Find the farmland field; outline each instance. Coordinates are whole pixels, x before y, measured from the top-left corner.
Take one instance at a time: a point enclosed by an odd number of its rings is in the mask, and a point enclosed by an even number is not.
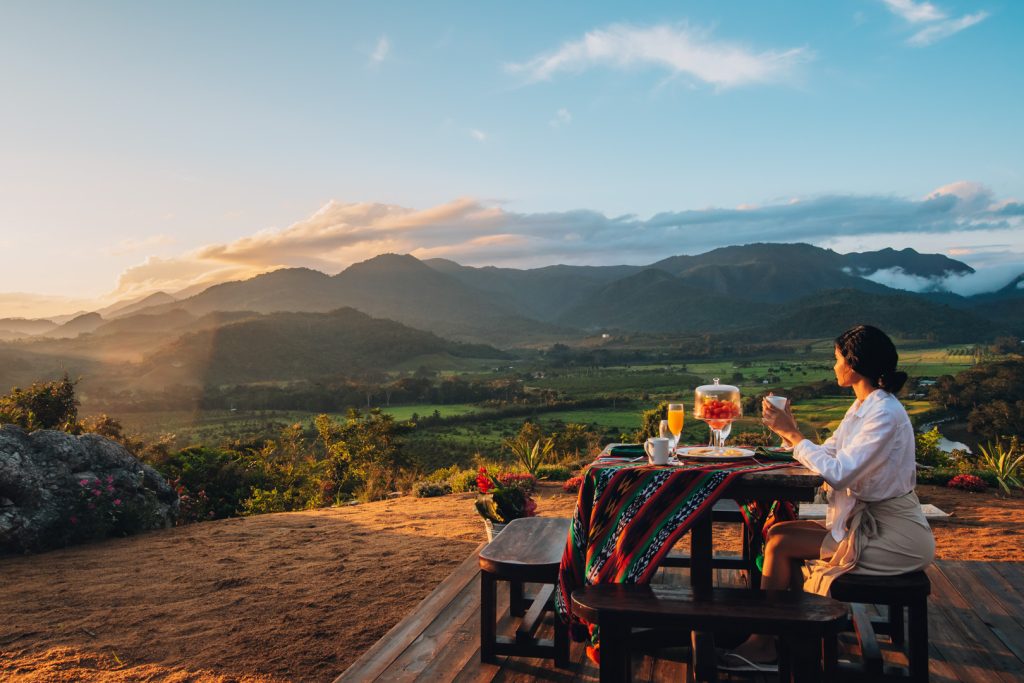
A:
[[[561,400],[606,399],[605,407],[551,411],[540,404],[532,413],[504,417],[473,403],[380,406],[381,410],[404,422],[414,417],[462,418],[455,422],[422,424],[404,436],[413,452],[424,454],[425,463],[444,465],[446,456],[463,463],[470,453],[499,453],[502,439],[516,434],[526,419],[531,419],[549,433],[568,423],[582,424],[604,441],[617,440],[639,428],[642,412],[663,401],[682,400],[690,413],[693,388],[718,376],[723,383],[737,384],[745,395],[751,396],[771,390],[784,395],[789,388],[832,380],[831,339],[813,344],[810,351],[784,359],[774,358],[576,368],[532,368],[521,375],[528,394],[536,396],[542,391],[552,392]],[[272,438],[284,425],[300,423],[310,427],[317,412],[277,410],[241,411],[213,410],[128,413],[119,416],[127,431],[148,442],[172,434],[175,446],[198,444],[214,445],[237,439]],[[928,377],[959,372],[976,361],[972,348],[905,346],[900,364],[911,376]],[[806,434],[811,435],[837,427],[853,397],[838,395],[799,400],[793,408]],[[694,443],[707,440],[707,427],[688,416],[684,440]],[[756,415],[749,415],[734,425],[732,434],[763,431]],[[912,416],[930,408],[926,401],[905,399],[904,403]],[[442,376],[459,373],[452,368],[440,371]],[[344,413],[330,413],[334,419],[344,419]]]

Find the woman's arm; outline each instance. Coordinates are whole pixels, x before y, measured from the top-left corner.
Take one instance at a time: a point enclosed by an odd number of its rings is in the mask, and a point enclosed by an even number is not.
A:
[[[805,439],[793,449],[794,459],[820,474],[835,489],[847,488],[863,477],[869,475],[885,463],[890,445],[897,428],[897,422],[894,416],[884,411],[878,411],[864,417],[864,423],[854,438],[848,441],[844,447],[833,454],[828,452],[823,446],[818,446]]]

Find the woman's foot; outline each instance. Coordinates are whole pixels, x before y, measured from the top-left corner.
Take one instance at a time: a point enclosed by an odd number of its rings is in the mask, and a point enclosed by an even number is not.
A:
[[[732,652],[754,663],[773,663],[777,661],[777,655],[775,639],[774,637],[755,634],[731,651]]]

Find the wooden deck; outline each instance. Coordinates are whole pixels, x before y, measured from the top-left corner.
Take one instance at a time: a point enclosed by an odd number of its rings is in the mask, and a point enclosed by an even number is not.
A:
[[[551,660],[502,657],[493,665],[479,662],[479,572],[475,552],[432,593],[335,681],[339,683],[379,681],[465,682],[598,682],[598,668],[588,661],[580,644],[572,644],[572,669],[557,669]],[[929,570],[933,591],[929,606],[931,681],[1024,681],[1024,563],[995,563],[940,561]],[[687,650],[681,646],[634,654],[634,682],[641,683],[685,680]],[[686,584],[688,570],[662,568],[656,581],[668,584]],[[512,634],[512,623],[507,616],[508,590],[499,590],[498,611],[507,615],[498,628],[501,633]],[[733,570],[716,570],[716,584],[740,586],[745,577]],[[887,651],[885,658],[899,664],[902,654]],[[539,635],[550,638],[552,628],[546,624]],[[688,636],[681,636],[680,643],[688,642]]]

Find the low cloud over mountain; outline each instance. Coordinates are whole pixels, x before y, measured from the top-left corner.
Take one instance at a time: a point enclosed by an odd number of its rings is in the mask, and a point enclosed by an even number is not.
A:
[[[1024,253],[1024,203],[998,199],[983,185],[960,181],[939,188],[920,199],[880,195],[828,195],[733,208],[714,208],[660,213],[646,219],[631,215],[610,217],[593,210],[522,214],[469,197],[421,210],[375,203],[328,203],[310,217],[280,230],[265,230],[229,243],[211,244],[170,259],[153,258],[122,273],[116,295],[134,296],[157,290],[176,291],[188,287],[242,278],[282,267],[307,267],[331,273],[381,252],[410,253],[420,258],[451,258],[465,264],[531,267],[559,263],[577,264],[646,263],[672,253],[696,253],[721,246],[755,242],[804,242],[827,245],[843,239],[895,235],[919,240],[923,252],[939,238],[946,244],[968,234],[999,237],[1008,252]],[[972,292],[1007,284],[996,281],[1002,271],[991,271],[986,276],[954,279],[944,285],[955,291]],[[938,285],[902,279],[897,272],[876,276],[892,284],[918,291]]]

